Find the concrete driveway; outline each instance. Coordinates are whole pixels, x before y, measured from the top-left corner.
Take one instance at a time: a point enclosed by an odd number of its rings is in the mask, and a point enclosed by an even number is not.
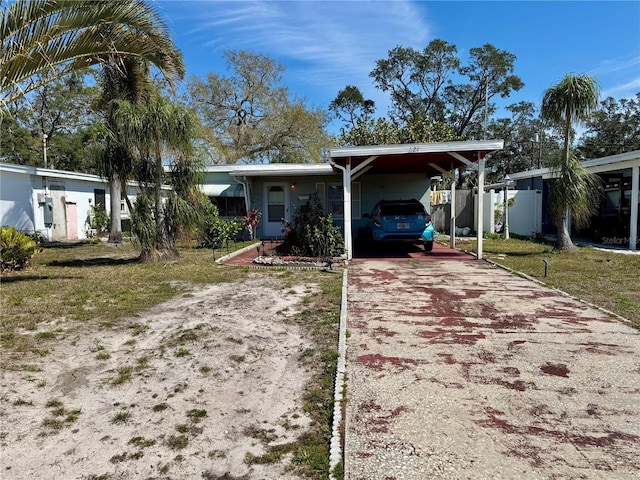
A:
[[[345,455],[345,478],[349,480],[468,479],[640,479],[640,333],[601,312],[557,292],[480,261],[439,248],[431,257],[412,254],[402,259],[384,258],[355,259],[348,268],[347,397]]]

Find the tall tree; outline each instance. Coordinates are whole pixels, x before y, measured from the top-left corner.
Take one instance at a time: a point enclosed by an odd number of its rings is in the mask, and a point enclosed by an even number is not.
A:
[[[623,98],[617,101],[610,96],[600,103],[600,108],[592,113],[586,123],[586,131],[578,143],[578,149],[580,156],[586,159],[598,158],[618,154],[640,149],[640,92],[633,97],[628,99]]]
[[[374,81],[374,85],[379,89],[390,94],[392,103],[390,115],[393,120],[398,123],[405,123],[413,116],[426,117],[436,121],[443,121],[445,116],[445,108],[442,98],[443,89],[452,83],[451,77],[460,69],[460,61],[457,55],[457,47],[443,40],[436,39],[431,42],[421,51],[410,48],[398,46],[388,52],[388,57],[377,61],[376,66],[370,74]]]
[[[95,120],[95,115],[91,107],[98,90],[90,85],[85,78],[87,72],[74,72],[65,77],[43,85],[27,96],[13,102],[0,130],[0,151],[4,161],[40,167],[44,166],[43,141],[46,136],[48,167],[66,170],[96,173],[91,156],[88,152],[89,127]]]
[[[144,262],[172,259],[179,256],[175,245],[176,236],[180,225],[194,219],[196,214],[190,201],[195,185],[189,186],[188,178],[196,182],[197,176],[191,174],[191,170],[197,166],[190,158],[196,130],[196,121],[190,112],[183,107],[170,101],[158,93],[153,93],[144,104],[119,101],[115,115],[125,147],[135,153],[137,169],[135,173],[143,189],[143,194],[138,196],[132,217],[134,230],[141,247],[140,260]],[[169,193],[168,202],[163,201],[162,190],[165,180],[170,183],[177,182],[181,187]],[[182,174],[177,177],[166,177],[164,172],[165,164],[173,167]]]
[[[334,100],[329,105],[329,111],[333,113],[336,118],[340,120],[345,124],[343,128],[354,128],[358,122],[367,122],[375,110],[375,102],[369,99],[365,99],[363,93],[355,86],[349,85],[342,89],[338,94]]]
[[[551,182],[550,197],[550,206],[557,230],[555,250],[564,251],[571,251],[576,249],[570,237],[568,223],[570,218],[577,227],[587,224],[597,207],[598,202],[594,189],[597,180],[585,170],[571,150],[572,138],[572,126],[586,120],[591,112],[597,107],[600,90],[597,81],[589,75],[573,75],[569,73],[557,84],[546,90],[543,97],[541,112],[542,117],[562,126],[564,141],[562,155],[558,160],[558,176]]]
[[[407,126],[400,126],[382,117],[374,119],[358,120],[353,127],[343,128],[337,140],[341,146],[355,146],[372,145],[441,142],[459,140],[452,129],[439,122],[434,122],[427,119],[412,119]]]
[[[447,123],[453,126],[457,134],[469,138],[479,139],[484,137],[484,125],[489,115],[492,106],[489,102],[496,96],[504,98],[508,97],[512,91],[517,91],[525,85],[518,76],[512,74],[516,56],[506,51],[498,49],[490,44],[486,44],[481,47],[470,49],[470,58],[469,63],[459,69],[459,73],[468,79],[467,83],[448,86],[443,97],[447,108]]]
[[[24,165],[38,166],[43,164],[42,156],[43,143],[42,138],[38,139],[23,123],[18,121],[18,114],[9,115],[4,118],[0,115],[0,158],[2,162]]]
[[[392,106],[389,112],[392,120],[400,125],[406,125],[413,119],[427,118],[432,121],[442,122],[454,128],[456,135],[462,138],[482,138],[484,134],[484,116],[495,108],[490,102],[495,96],[506,97],[523,87],[521,79],[513,74],[515,55],[488,44],[470,50],[470,57],[467,64],[463,64],[457,55],[457,47],[442,40],[433,40],[422,52],[410,48],[396,47],[390,51],[387,59],[377,61],[377,66],[370,74],[377,88],[390,94]]]
[[[327,142],[324,126],[326,120],[325,113],[319,109],[308,109],[303,100],[292,98],[288,90],[280,84],[284,68],[267,56],[254,54],[244,51],[227,51],[225,55],[231,75],[226,77],[215,73],[209,73],[204,80],[192,77],[188,84],[188,102],[209,130],[206,140],[210,145],[211,163],[262,162],[316,162],[321,160],[321,149]]]
[[[0,22],[0,107],[0,123],[5,113],[8,105],[35,89],[67,74],[94,65],[103,65],[119,70],[125,58],[135,58],[156,66],[171,86],[184,76],[185,69],[182,57],[171,39],[166,25],[155,8],[144,0],[17,0],[1,11]],[[112,227],[115,231],[114,237],[121,237],[119,187],[124,179],[114,167],[110,178],[111,194],[117,201],[112,201]]]
[[[102,89],[102,93],[97,103],[97,107],[102,113],[104,123],[101,136],[100,149],[98,155],[98,166],[100,174],[108,179],[110,183],[110,225],[108,242],[113,243],[120,243],[122,239],[121,214],[121,198],[128,199],[126,183],[130,178],[134,168],[135,159],[132,153],[127,147],[117,120],[116,113],[120,102],[124,101],[134,104],[141,104],[148,100],[151,86],[149,75],[148,66],[137,58],[123,58],[121,65],[105,64],[101,70],[99,80]]]
[[[488,122],[489,138],[499,138],[504,140],[504,148],[491,154],[487,166],[487,179],[489,183],[499,182],[508,174],[541,167],[546,165],[546,160],[543,156],[543,151],[551,152],[551,135],[544,136],[540,135],[544,128],[542,120],[537,116],[537,110],[532,102],[521,102],[507,106],[506,110],[512,114],[508,117],[494,119]]]

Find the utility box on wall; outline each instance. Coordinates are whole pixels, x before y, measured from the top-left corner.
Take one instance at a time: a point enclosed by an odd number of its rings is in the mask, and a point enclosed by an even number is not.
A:
[[[51,227],[53,223],[53,197],[44,197],[43,209],[44,223],[46,227]]]

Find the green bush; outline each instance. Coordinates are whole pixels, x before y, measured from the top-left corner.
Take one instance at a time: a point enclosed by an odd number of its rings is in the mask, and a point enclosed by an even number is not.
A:
[[[28,265],[30,260],[35,254],[38,248],[38,244],[26,234],[19,231],[14,227],[0,227],[0,271],[11,270],[19,270],[23,269]]]
[[[95,228],[98,234],[108,231],[110,224],[110,219],[109,215],[101,204],[91,206],[93,219],[92,224],[92,228]]]
[[[205,207],[204,218],[204,224],[202,228],[203,234],[199,241],[201,246],[207,248],[221,248],[229,243],[240,239],[242,233],[246,231],[246,221],[241,218],[235,218],[227,220],[219,218],[218,208],[214,205],[210,203]]]
[[[325,215],[318,194],[313,194],[307,202],[298,209],[291,224],[285,226],[285,240],[279,249],[279,253],[325,258],[339,256],[344,253],[344,240],[340,229],[335,225],[331,214]]]

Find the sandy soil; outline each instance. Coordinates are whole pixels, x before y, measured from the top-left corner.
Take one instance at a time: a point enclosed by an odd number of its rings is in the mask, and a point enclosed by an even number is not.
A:
[[[51,353],[39,359],[32,359],[18,371],[2,371],[0,407],[0,477],[4,479],[135,479],[158,478],[185,479],[285,479],[297,477],[284,471],[284,464],[250,465],[244,462],[247,454],[261,455],[267,440],[271,445],[290,442],[299,436],[309,422],[301,407],[301,396],[309,374],[301,361],[301,353],[311,346],[301,329],[290,319],[299,311],[302,299],[314,292],[307,286],[281,291],[274,281],[263,276],[246,279],[242,284],[230,283],[194,291],[143,314],[109,327],[92,325],[79,329],[62,321],[45,323],[40,331],[56,331],[56,340],[48,343]],[[251,301],[247,303],[247,292],[251,292]]]

